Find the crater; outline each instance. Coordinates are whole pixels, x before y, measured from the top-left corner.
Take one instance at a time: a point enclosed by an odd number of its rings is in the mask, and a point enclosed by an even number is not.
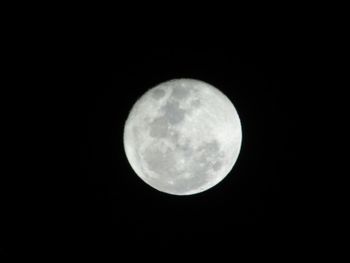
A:
[[[178,140],[176,143],[176,146],[181,152],[185,158],[191,158],[191,155],[192,157],[194,153],[194,149],[190,146],[189,140],[186,140],[188,141],[184,144],[179,144]]]
[[[217,161],[213,166],[214,167],[212,167],[214,171],[216,171],[220,170],[220,169],[222,166],[222,162],[221,161]]]
[[[172,96],[177,99],[183,99],[187,97],[189,95],[190,91],[187,87],[179,86],[177,86],[173,88],[172,92]]]
[[[216,139],[198,147],[198,150],[202,150],[204,152],[202,153],[208,156],[209,154],[210,156],[213,155],[219,151],[218,141],[217,143]]]
[[[174,154],[169,150],[168,150],[164,153],[160,151],[157,147],[153,147],[151,146],[146,149],[143,155],[143,158],[147,165],[148,169],[152,171],[161,176],[161,181],[171,179],[172,175],[174,175],[175,169],[176,171]]]
[[[171,101],[173,102],[168,102],[163,108],[163,109],[165,112],[165,116],[169,123],[172,124],[177,124],[181,122],[184,118],[185,114],[185,111],[179,108],[179,103],[177,102]]]
[[[162,98],[163,96],[164,98],[165,92],[165,91],[159,88],[157,88],[153,90],[152,91],[151,93],[153,98],[157,99],[157,100]]]
[[[179,194],[185,194],[195,189],[199,189],[207,184],[210,179],[216,171],[220,170],[223,165],[222,160],[217,160],[220,154],[218,142],[214,140],[203,144],[199,149],[195,150],[188,144],[182,145],[176,144],[176,152],[169,149],[163,152],[156,146],[151,146],[146,149],[143,160],[146,162],[148,169],[159,175],[157,179],[148,178],[157,188]],[[185,170],[181,171],[179,168],[179,163],[177,150],[183,158],[184,158],[188,165]],[[215,163],[211,162],[206,159],[209,157],[216,159]],[[197,154],[196,154],[198,150],[201,151]]]
[[[192,107],[197,108],[201,106],[201,103],[199,99],[196,99],[192,101],[191,104]]]
[[[177,193],[182,194],[183,194],[190,191],[194,189],[198,189],[205,184],[207,179],[207,174],[206,176],[207,171],[200,169],[196,169],[194,170],[181,175],[180,177],[176,179],[175,184],[171,186],[172,190]]]
[[[159,138],[166,137],[168,133],[168,123],[165,117],[159,117],[157,118],[151,122],[150,127],[150,136],[153,137]]]

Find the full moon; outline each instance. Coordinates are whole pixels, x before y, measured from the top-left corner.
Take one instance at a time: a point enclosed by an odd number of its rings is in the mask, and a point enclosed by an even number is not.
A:
[[[127,158],[134,171],[145,183],[162,192],[175,195],[189,195],[199,193],[207,190],[221,182],[232,169],[239,155],[242,139],[242,131],[239,116],[233,104],[226,95],[211,85],[202,81],[191,79],[175,79],[160,84],[149,90],[134,104],[125,123],[124,132],[124,147]]]

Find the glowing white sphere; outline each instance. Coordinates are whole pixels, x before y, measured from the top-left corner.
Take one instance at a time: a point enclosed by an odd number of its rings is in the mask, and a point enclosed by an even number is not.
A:
[[[218,184],[232,169],[238,157],[241,148],[242,132],[240,120],[236,110],[232,103],[224,94],[214,87],[202,81],[191,79],[175,79],[160,84],[146,92],[134,105],[127,119],[124,130],[124,146],[127,158],[132,168],[141,179],[149,185],[158,190],[167,193],[177,195],[189,195],[204,191]]]

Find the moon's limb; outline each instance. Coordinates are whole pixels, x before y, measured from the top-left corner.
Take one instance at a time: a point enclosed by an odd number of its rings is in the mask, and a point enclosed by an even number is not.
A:
[[[191,79],[176,79],[161,84],[146,92],[135,104],[130,113],[125,125],[124,134],[124,146],[128,160],[135,172],[141,179],[154,188],[167,193],[178,195],[187,195],[202,192],[212,187],[222,180],[230,171],[237,160],[241,145],[242,136],[240,120],[236,110],[230,100],[216,88],[204,82]]]

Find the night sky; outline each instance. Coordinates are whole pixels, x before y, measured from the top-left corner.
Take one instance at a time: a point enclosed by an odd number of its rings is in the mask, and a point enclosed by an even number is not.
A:
[[[181,47],[136,47],[123,47],[114,52],[107,51],[94,52],[82,62],[85,70],[80,73],[85,82],[77,89],[79,98],[79,136],[80,148],[79,175],[82,181],[79,196],[80,204],[83,208],[83,223],[87,230],[87,235],[105,235],[105,239],[130,240],[143,243],[159,240],[161,244],[169,239],[180,240],[184,238],[213,236],[220,237],[239,232],[244,228],[256,227],[274,232],[286,229],[295,218],[291,204],[291,186],[295,184],[294,169],[292,163],[296,162],[295,153],[291,150],[294,124],[290,107],[294,90],[290,90],[291,67],[290,56],[276,50],[241,49],[222,47],[209,48]],[[231,173],[219,184],[205,192],[190,196],[174,196],[157,191],[146,184],[135,174],[128,162],[123,147],[123,127],[129,112],[134,103],[145,91],[159,83],[174,78],[192,78],[202,80],[215,86],[228,96],[235,106],[240,116],[243,132],[243,140],[240,155]]]
[[[322,236],[327,226],[331,231],[338,223],[338,217],[324,206],[335,207],[331,198],[341,183],[333,179],[339,174],[345,178],[336,164],[328,173],[322,171],[331,158],[339,158],[339,152],[324,150],[329,145],[339,145],[333,141],[344,130],[334,116],[347,110],[339,110],[331,104],[341,104],[339,93],[333,92],[338,85],[328,71],[337,65],[327,61],[326,53],[345,61],[343,54],[336,54],[338,47],[328,46],[328,40],[338,45],[336,38],[326,36],[324,30],[336,31],[327,12],[296,6],[297,11],[303,11],[309,23],[303,21],[298,13],[293,10],[290,18],[285,15],[291,7],[267,6],[271,14],[250,3],[245,15],[238,17],[242,10],[231,5],[226,8],[227,13],[213,10],[215,3],[208,2],[209,12],[204,14],[196,4],[194,10],[188,10],[190,4],[164,2],[164,10],[151,7],[153,14],[134,1],[128,13],[117,3],[116,7],[100,12],[84,10],[85,4],[76,9],[70,6],[47,8],[36,8],[38,15],[25,9],[26,16],[20,20],[9,12],[11,18],[6,20],[5,26],[11,33],[5,42],[15,50],[5,47],[4,54],[10,57],[10,63],[5,62],[5,69],[11,71],[9,84],[4,85],[5,118],[11,119],[11,124],[3,124],[4,130],[14,134],[14,139],[4,136],[4,141],[10,144],[11,151],[4,150],[6,157],[14,160],[2,177],[15,181],[13,185],[3,183],[3,217],[10,220],[2,225],[9,237],[2,234],[6,246],[0,245],[0,254],[27,256],[21,246],[12,246],[16,251],[12,254],[10,240],[20,241],[30,252],[56,258],[61,254],[66,262],[70,253],[90,259],[90,255],[115,255],[117,262],[134,262],[120,258],[119,254],[143,256],[138,249],[143,248],[153,256],[164,250],[168,255],[163,262],[187,249],[206,257],[209,252],[226,250],[234,256],[238,249],[237,244],[244,244],[249,253],[265,261],[251,246],[251,242],[257,242],[259,247],[273,254],[284,246],[292,250],[285,255],[289,260],[299,243],[309,250],[310,239],[323,244]],[[134,103],[149,89],[160,83],[177,78],[190,78],[204,81],[219,89],[232,101],[240,117],[243,137],[240,154],[231,172],[218,184],[205,192],[188,196],[171,195],[155,190],[140,179],[129,164],[123,146],[123,131],[125,122]],[[320,147],[319,154],[328,159],[324,164],[314,151]],[[319,14],[327,22],[323,24],[311,14]],[[321,134],[328,128],[338,135]],[[338,184],[332,188],[328,183],[333,181]],[[329,218],[333,218],[337,221],[330,225]],[[331,83],[325,83],[327,78],[333,79]],[[336,114],[330,113],[330,109],[336,109]],[[335,98],[328,97],[333,93],[337,93]],[[318,188],[319,181],[326,185]],[[175,15],[169,13],[177,7]],[[346,212],[346,205],[339,210]],[[313,37],[319,31],[320,38]],[[95,262],[110,262],[100,259]],[[17,28],[10,27],[18,22]]]

